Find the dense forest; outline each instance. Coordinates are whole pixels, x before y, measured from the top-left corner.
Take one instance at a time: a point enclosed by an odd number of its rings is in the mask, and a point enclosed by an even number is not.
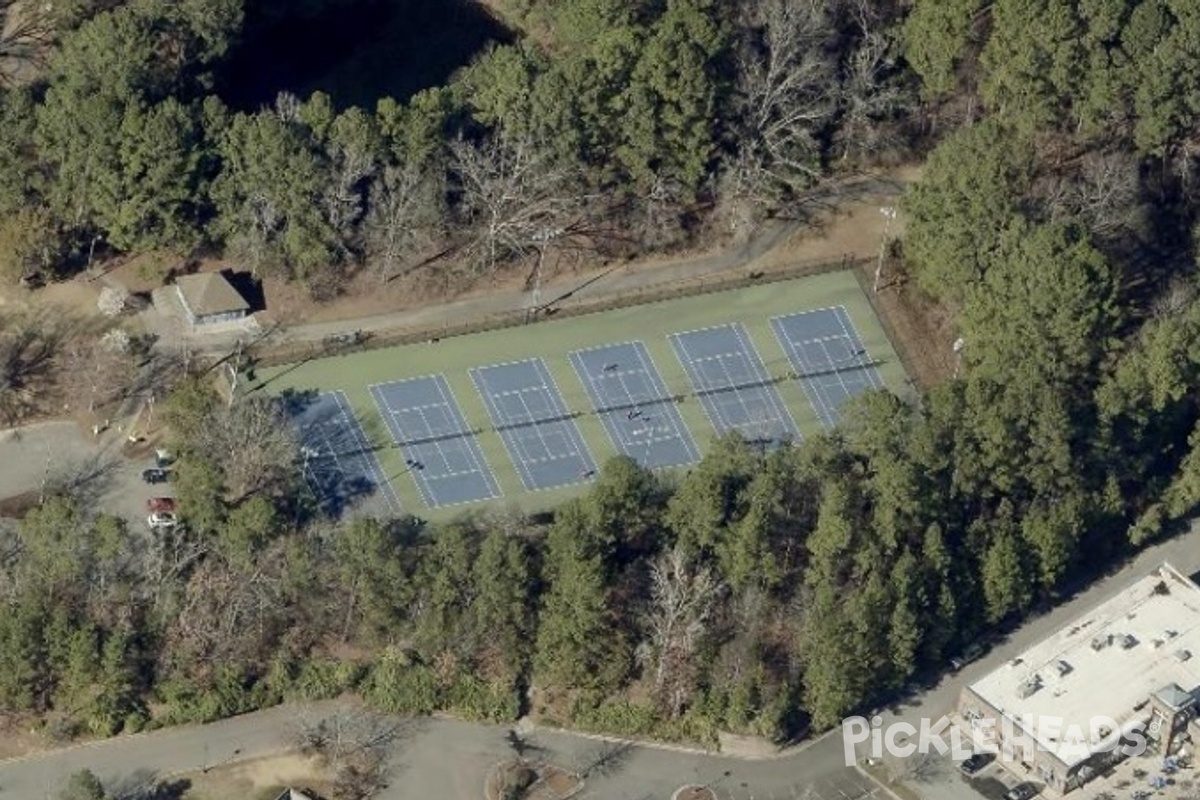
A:
[[[606,465],[591,491],[540,520],[499,508],[435,527],[416,520],[322,520],[298,478],[296,446],[265,399],[222,404],[201,377],[182,381],[167,403],[187,531],[149,541],[62,490],[0,537],[0,708],[45,713],[57,730],[108,733],[354,690],[380,709],[510,720],[520,714],[604,730],[712,742],[720,729],[784,739],[828,726],[937,672],[965,645],[996,634],[1190,517],[1200,500],[1200,298],[1196,290],[1194,234],[1200,173],[1200,7],[1190,0],[755,0],[571,0],[501,5],[512,41],[487,48],[443,85],[339,112],[333,97],[281,95],[268,109],[236,110],[211,91],[245,23],[237,0],[64,4],[44,77],[5,90],[0,138],[0,248],[18,273],[62,267],[99,235],[114,249],[220,247],[325,292],[350,268],[392,273],[411,252],[453,244],[464,271],[491,271],[554,229],[601,250],[631,235],[639,248],[665,247],[706,227],[786,211],[805,190],[847,170],[900,158],[927,159],[922,180],[905,197],[904,275],[954,316],[963,341],[961,374],[909,402],[879,391],[857,401],[838,430],[765,455],[737,439],[723,440],[687,475],[654,475],[621,458]]]

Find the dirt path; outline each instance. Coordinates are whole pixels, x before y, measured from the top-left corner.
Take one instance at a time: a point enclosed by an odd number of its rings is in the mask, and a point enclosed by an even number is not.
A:
[[[644,291],[649,288],[742,271],[782,269],[800,263],[829,261],[844,257],[872,256],[878,252],[887,225],[880,208],[895,204],[906,186],[918,175],[915,168],[902,168],[885,174],[861,176],[814,194],[796,209],[796,219],[769,221],[746,240],[718,251],[672,259],[657,259],[578,271],[549,280],[541,286],[540,305],[559,298],[591,301]],[[314,342],[334,335],[359,331],[371,333],[409,329],[438,329],[533,307],[533,295],[522,287],[496,287],[486,293],[442,303],[353,318],[285,326],[273,340],[275,344]],[[895,237],[903,231],[902,220],[895,220],[886,233]]]

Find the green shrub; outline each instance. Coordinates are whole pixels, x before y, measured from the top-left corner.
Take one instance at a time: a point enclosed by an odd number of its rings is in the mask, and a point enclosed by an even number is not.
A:
[[[519,689],[511,683],[488,683],[471,674],[460,672],[448,690],[447,705],[455,712],[468,719],[503,722],[516,720],[520,712],[520,698]]]
[[[363,699],[369,704],[385,712],[412,715],[428,715],[442,707],[440,686],[436,675],[430,667],[416,661],[407,654],[390,648],[383,652],[369,671],[362,685]]]

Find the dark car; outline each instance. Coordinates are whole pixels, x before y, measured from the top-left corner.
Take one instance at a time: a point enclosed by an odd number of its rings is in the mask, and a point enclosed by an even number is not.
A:
[[[985,653],[985,645],[978,643],[972,643],[958,656],[951,659],[951,668],[956,672],[980,658]]]
[[[1005,796],[1005,800],[1029,800],[1038,794],[1038,790],[1036,786],[1030,783],[1022,783],[1010,790]]]
[[[169,479],[169,471],[159,468],[146,469],[142,473],[142,480],[147,483],[152,484],[166,483]]]
[[[964,774],[969,776],[977,773],[987,765],[991,761],[991,757],[986,754],[975,754],[964,760],[960,765],[960,769]]]

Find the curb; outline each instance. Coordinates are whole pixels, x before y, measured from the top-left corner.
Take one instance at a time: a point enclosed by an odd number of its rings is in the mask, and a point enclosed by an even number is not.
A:
[[[837,727],[811,739],[807,739],[796,745],[770,753],[759,755],[740,755],[722,752],[718,749],[714,749],[643,739],[631,738],[530,723],[526,723],[528,731],[545,731],[557,734],[591,740],[684,754],[712,757],[747,762],[767,762],[787,759],[798,755],[841,731]]]

